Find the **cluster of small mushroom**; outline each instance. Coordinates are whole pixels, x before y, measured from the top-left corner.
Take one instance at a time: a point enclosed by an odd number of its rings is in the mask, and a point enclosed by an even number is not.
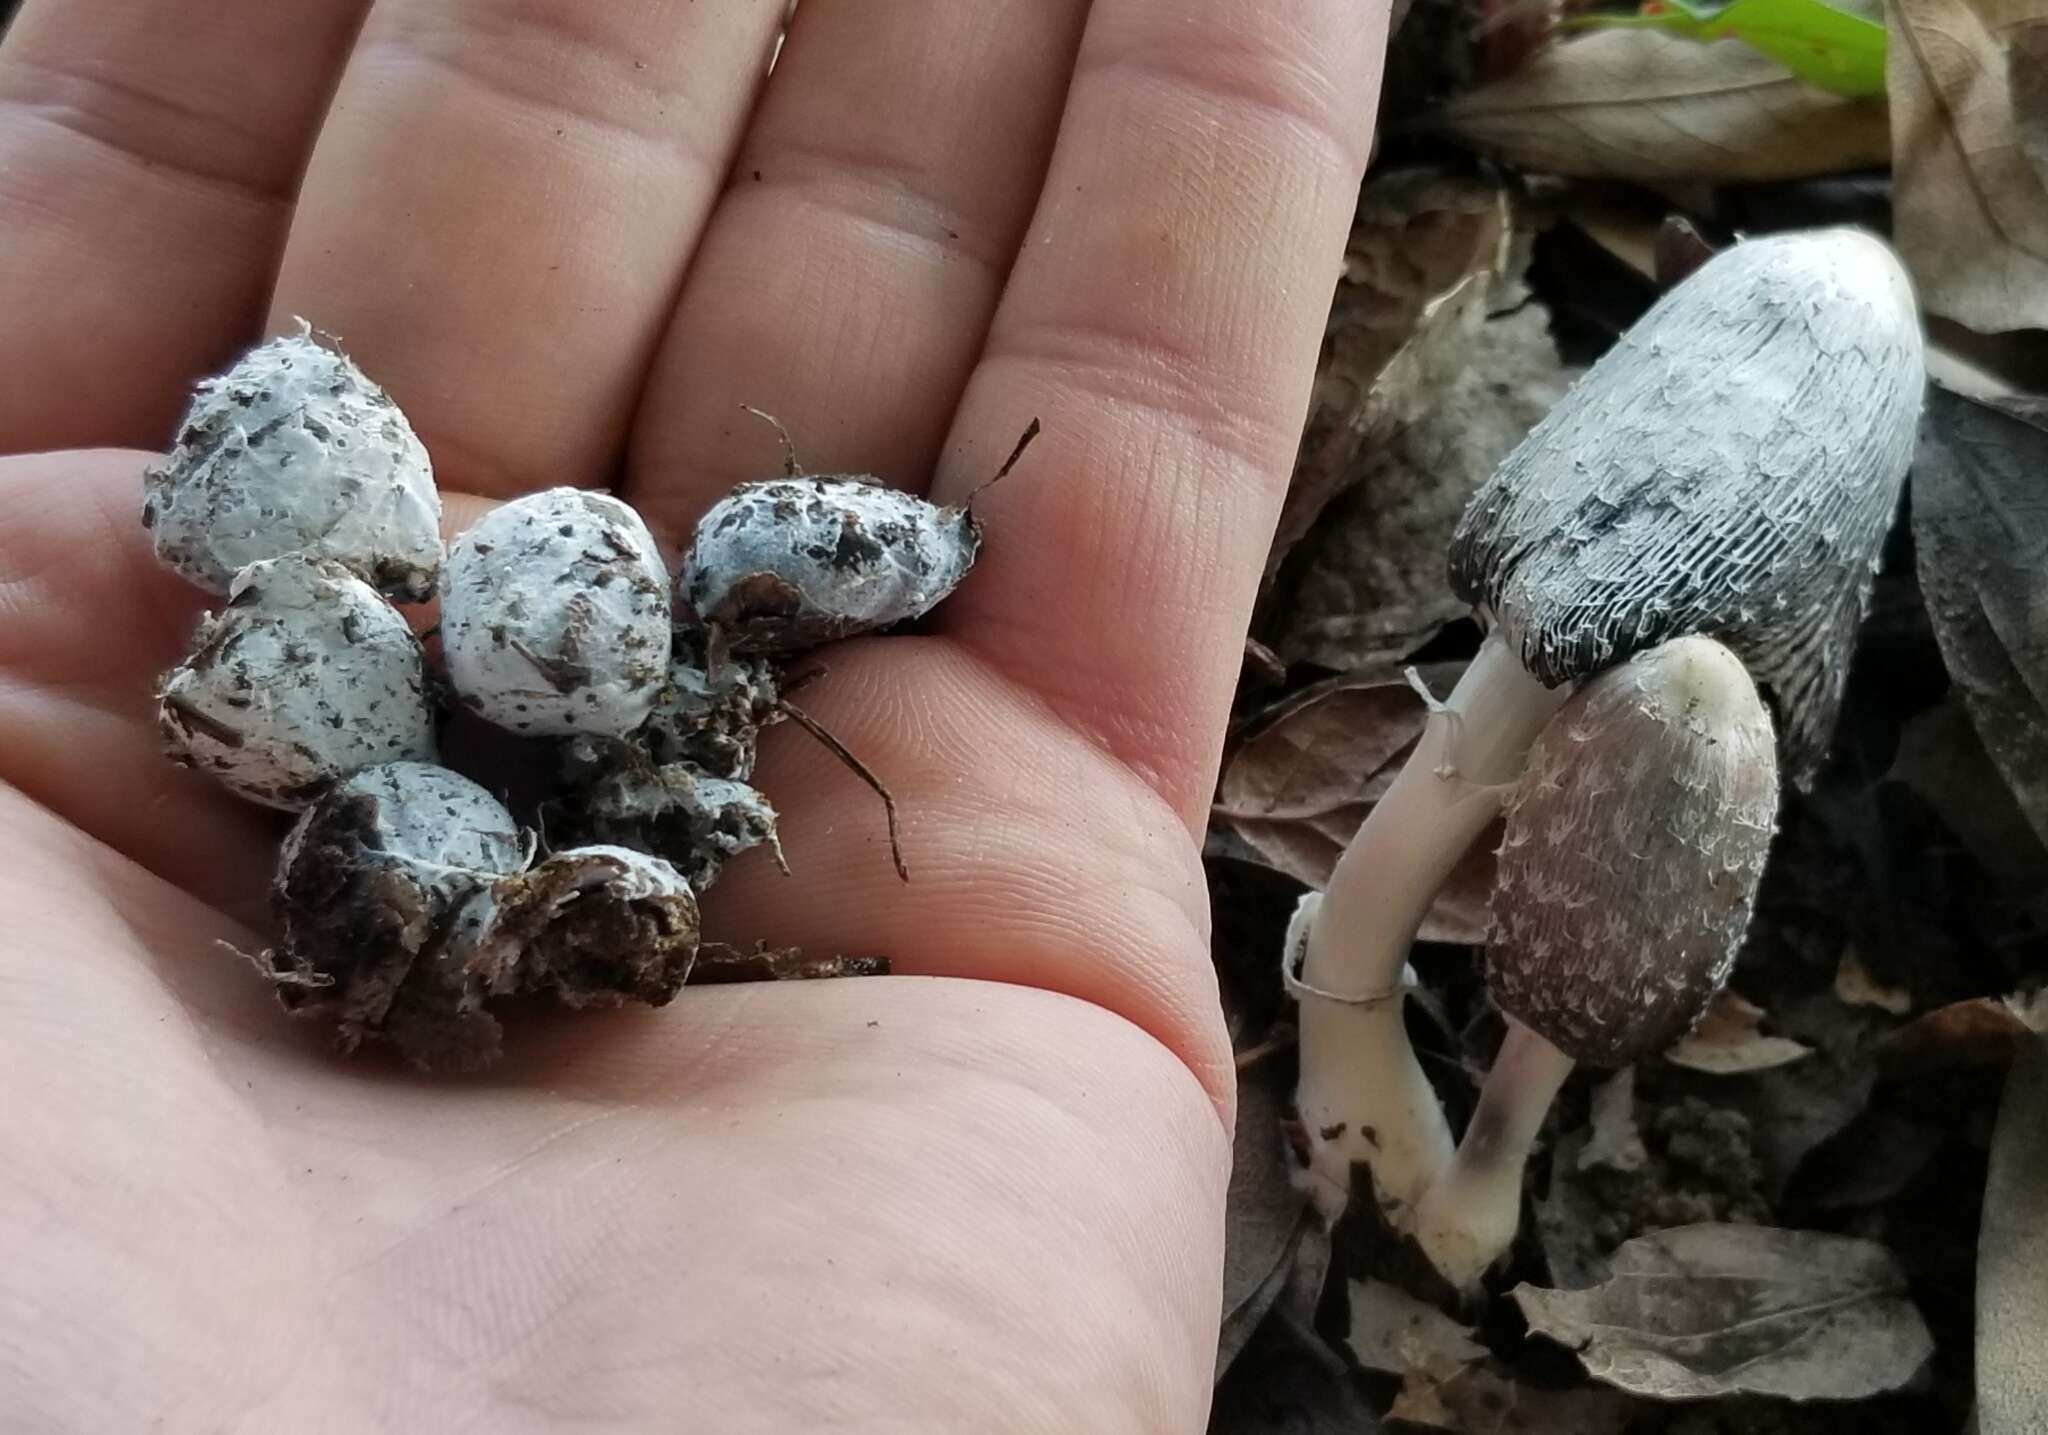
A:
[[[1572,1065],[1620,1066],[1657,1052],[1695,1025],[1730,974],[1748,924],[1778,810],[1778,742],[1758,684],[1776,697],[1787,765],[1797,779],[1813,772],[1831,733],[1855,636],[1910,459],[1926,374],[1911,287],[1895,255],[1870,235],[1831,229],[1742,242],[1681,282],[1581,380],[1474,497],[1451,544],[1451,580],[1462,596],[1491,613],[1492,632],[1319,894],[1306,898],[1287,941],[1286,979],[1300,998],[1300,1114],[1312,1191],[1331,1219],[1359,1196],[1416,1243],[1451,1288],[1469,1291],[1508,1248],[1519,1223],[1523,1161]],[[1409,1045],[1401,1018],[1404,962],[1423,916],[1454,863],[1504,809],[1487,984],[1509,1032],[1458,1144]]]
[[[443,548],[440,503],[427,452],[396,405],[331,341],[301,326],[200,385],[172,453],[147,475],[144,519],[162,563],[228,602],[201,624],[191,654],[160,681],[159,720],[171,753],[252,801],[301,814],[285,841],[272,895],[280,933],[261,961],[288,1006],[332,1013],[346,1048],[376,1037],[426,1068],[475,1069],[500,1051],[492,999],[537,991],[571,1005],[670,1001],[699,959],[697,898],[733,856],[764,844],[780,859],[774,807],[750,782],[760,730],[794,710],[780,691],[786,661],[820,643],[917,618],[947,596],[974,561],[980,532],[966,505],[945,509],[862,478],[785,476],[737,487],[700,521],[673,586],[648,526],[617,497],[562,487],[500,505]],[[538,838],[491,791],[440,761],[450,705],[550,747],[555,794],[539,807]],[[397,606],[439,596],[440,669]],[[761,970],[821,974],[821,966],[759,961]]]

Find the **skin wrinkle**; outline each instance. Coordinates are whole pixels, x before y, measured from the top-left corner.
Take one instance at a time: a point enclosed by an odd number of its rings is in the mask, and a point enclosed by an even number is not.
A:
[[[708,152],[695,142],[705,130],[685,117],[671,118],[667,107],[687,100],[683,93],[644,87],[629,99],[619,92],[632,90],[631,71],[607,66],[604,78],[585,93],[572,95],[556,92],[562,67],[550,64],[548,82],[538,81],[517,62],[485,60],[463,43],[427,44],[402,31],[379,35],[358,50],[355,60],[373,77],[381,70],[393,72],[392,84],[407,84],[406,72],[417,66],[469,90],[474,98],[504,111],[517,127],[563,140],[566,127],[588,132],[579,139],[593,159],[602,159],[607,166],[618,162],[615,147],[645,152],[645,156],[673,161],[697,183],[715,183],[722,171],[716,168],[723,157]],[[616,101],[616,113],[602,112]]]
[[[817,207],[832,216],[886,236],[895,244],[914,246],[940,262],[971,262],[987,279],[991,301],[999,289],[1012,249],[1007,235],[991,232],[965,201],[944,196],[943,179],[917,160],[868,152],[825,136],[784,141],[766,149],[757,165],[744,153],[735,167],[732,197],[744,204],[748,194],[763,194],[774,200]]]
[[[174,1010],[181,1004],[170,979],[174,960],[166,954],[151,971],[122,964],[114,953],[115,944],[85,941],[86,933],[58,927],[54,951],[39,954],[66,985],[89,989],[102,1019],[118,1023],[132,1012],[138,1036],[109,1060],[83,1064],[76,1077],[58,1063],[47,1064],[35,1080],[23,1079],[36,1068],[23,1048],[13,1047],[14,1055],[28,1064],[9,1077],[9,1088],[20,1098],[13,1126],[53,1121],[109,1127],[109,1140],[119,1133],[108,1112],[103,1118],[65,1095],[85,1081],[129,1093],[135,1084],[123,1078],[130,1069],[141,1071],[143,1057],[184,1051],[191,1056],[172,1065],[167,1082],[151,1087],[148,1097],[124,1096],[123,1101],[163,1106],[148,1129],[168,1133],[182,1124],[172,1116],[209,1120],[220,1132],[228,1130],[227,1112],[247,1110],[247,1090],[227,1074],[207,1044],[182,1039],[205,1021]],[[60,896],[89,882],[93,895],[77,906],[87,930],[112,920],[138,934],[138,950],[158,951],[152,924],[140,923],[126,905],[133,888],[133,868],[99,845],[65,830],[49,816],[0,790],[0,830],[11,829],[20,840],[11,849],[32,854],[30,869],[49,911],[61,911]],[[278,1383],[284,1379],[293,1342],[289,1329],[246,1329],[240,1338],[211,1348],[236,1358],[234,1371],[212,1371],[222,1391],[246,1382],[263,1386],[267,1370]],[[170,1136],[136,1139],[131,1133],[124,1143],[104,1148],[141,1155]],[[158,1393],[167,1397],[157,1408],[167,1414],[184,1405],[166,1384]],[[74,854],[83,859],[76,875],[67,875],[63,860],[40,860],[45,853],[52,859]],[[176,1078],[180,1072],[198,1073],[199,1088],[181,1092]],[[145,1274],[161,1265],[133,1252],[135,1273]],[[232,1213],[212,1211],[196,1224],[232,1222]],[[177,1186],[157,1195],[160,1205],[178,1205]],[[74,1241],[82,1234],[74,1219],[66,1221],[60,1232]],[[233,1143],[216,1148],[233,1171]],[[127,1237],[151,1250],[145,1227]],[[129,1348],[128,1360],[147,1362],[148,1353]],[[237,1283],[216,1273],[215,1290]],[[126,1299],[149,1298],[146,1289],[132,1289]],[[53,1260],[65,1254],[62,1246],[48,1253]],[[276,1178],[274,1163],[266,1162],[268,1176]],[[209,1403],[228,1398],[215,1391]]]
[[[0,208],[10,225],[10,263],[0,284],[0,341],[17,360],[0,411],[0,448],[15,451],[123,442],[157,444],[168,434],[189,381],[215,368],[256,333],[291,194],[335,73],[365,9],[364,0],[301,0],[286,8],[261,0],[28,0],[8,31],[0,55],[0,119]],[[81,113],[24,119],[23,101],[76,104]],[[264,57],[261,65],[246,64],[243,47]]]
[[[114,126],[98,124],[69,107],[54,102],[0,96],[0,129],[42,129],[91,145],[116,167],[152,186],[186,192],[211,204],[226,202],[254,211],[257,222],[266,216],[280,222],[289,211],[289,193],[241,180],[228,171],[217,174],[190,168],[162,157],[139,138],[127,136]],[[17,190],[18,176],[9,168],[10,201],[41,205],[45,213],[69,221],[63,206],[48,197],[40,199],[34,186]]]

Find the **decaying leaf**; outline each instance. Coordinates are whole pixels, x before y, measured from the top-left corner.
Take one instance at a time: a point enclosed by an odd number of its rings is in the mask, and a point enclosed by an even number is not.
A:
[[[1471,90],[1441,111],[1437,121],[1460,140],[1525,169],[1572,176],[1660,182],[1771,180],[1832,173],[1886,162],[1890,150],[1884,105],[1835,95],[1798,78],[1780,64],[1741,42],[1698,43],[1650,29],[1605,30],[1553,43],[1508,78]]]
[[[1532,1329],[1573,1349],[1591,1376],[1631,1393],[1661,1399],[1700,1399],[1747,1392],[1797,1399],[1855,1399],[1898,1388],[1910,1380],[1934,1348],[1926,1325],[1905,1292],[1906,1276],[1888,1250],[1869,1241],[1806,1231],[1717,1224],[1682,1227],[1632,1239],[1613,1253],[1611,1279],[1588,1290],[1564,1291],[1520,1285],[1512,1293]]]
[[[1281,1126],[1288,1102],[1282,1085],[1258,1072],[1240,1083],[1233,1162],[1226,1203],[1223,1317],[1216,1370],[1220,1379],[1280,1296],[1292,1269],[1291,1257],[1307,1218],[1306,1196],[1293,1183]]]
[[[1796,1170],[1783,1198],[1784,1207],[1801,1212],[1819,1212],[1859,1206],[1874,1206],[1893,1199],[1913,1184],[1954,1133],[1953,1121],[1936,1126],[1898,1102],[1877,1102],[1858,1115],[1848,1126],[1816,1147]]]
[[[1894,157],[1895,242],[1913,274],[1924,309],[1985,332],[2048,327],[2048,189],[2022,146],[2009,65],[2024,61],[2013,47],[2039,43],[2030,32],[2048,21],[2041,0],[1890,0],[1887,72]]]
[[[1943,656],[1988,752],[2038,836],[2048,842],[2048,432],[2036,421],[1935,388],[1930,393],[1912,479],[1911,512],[1921,587]]]
[[[1901,1016],[1910,1012],[1913,1004],[1911,993],[1903,988],[1889,987],[1876,980],[1864,965],[1853,945],[1845,948],[1839,962],[1833,988],[1838,999],[1852,1006],[1866,1006]]]
[[[2007,39],[2007,68],[2017,139],[2023,154],[2041,182],[2048,186],[2048,26],[2037,22],[2009,32]]]
[[[1272,624],[1274,645],[1282,658],[1343,672],[1375,668],[1403,660],[1470,609],[1449,587],[1445,556],[1451,535],[1472,493],[1565,391],[1571,379],[1548,332],[1548,311],[1534,302],[1478,325],[1462,368],[1426,392],[1412,421],[1393,425],[1355,456],[1352,488],[1331,505],[1294,553],[1281,581],[1286,603]]]
[[[1283,1319],[1267,1320],[1216,1390],[1208,1435],[1375,1435],[1381,1428],[1354,1375],[1315,1333]]]
[[[1926,1013],[1886,1035],[1872,1050],[1880,1070],[1891,1080],[1931,1072],[2007,1067],[2031,1046],[2036,1037],[2048,1032],[2048,988],[2034,994],[2016,994],[2002,998],[1978,998],[1947,1004]]]
[[[1668,1050],[1665,1060],[1690,1069],[1720,1075],[1759,1071],[1788,1064],[1813,1054],[1811,1048],[1795,1040],[1762,1033],[1760,1026],[1767,1013],[1729,988],[1717,995],[1697,1030]]]
[[[1748,1116],[1752,1151],[1758,1165],[1764,1194],[1775,1203],[1799,1169],[1817,1149],[1843,1132],[1868,1108],[1879,1071],[1868,1049],[1891,1020],[1866,1008],[1846,1007],[1827,990],[1780,1003],[1770,1016],[1780,1031],[1814,1051],[1809,1058],[1713,1080],[1715,1098]]]
[[[1464,368],[1470,338],[1491,307],[1496,285],[1515,259],[1513,209],[1504,186],[1424,168],[1377,174],[1365,185],[1328,324],[1308,418],[1268,563],[1268,579],[1331,501],[1358,479],[1356,459],[1369,443],[1413,419],[1436,389]]]
[[[1642,1403],[1614,1390],[1600,1387],[1562,1390],[1520,1383],[1498,1360],[1475,1363],[1449,1361],[1408,1371],[1387,1419],[1409,1426],[1450,1432],[1454,1435],[1625,1435],[1646,1412]]]
[[[1398,1376],[1415,1369],[1434,1370],[1481,1360],[1488,1352],[1474,1337],[1474,1331],[1397,1286],[1382,1280],[1355,1280],[1349,1283],[1349,1330],[1346,1342],[1364,1368]]]
[[[1212,816],[1273,867],[1320,889],[1339,857],[1421,733],[1428,714],[1420,694],[1397,672],[1339,678],[1308,687],[1260,715],[1224,769]],[[1487,899],[1492,886],[1492,840],[1483,836],[1452,876],[1420,935],[1424,940],[1478,944],[1485,940]],[[1457,665],[1431,665],[1417,674],[1432,691],[1445,691],[1456,682]]]
[[[2040,887],[2048,868],[2048,853],[1990,757],[1962,699],[1953,686],[1940,702],[1914,715],[1905,724],[1886,781],[1899,783],[1915,794],[1968,849],[1969,855],[2011,892]]]
[[[1979,1243],[1976,1358],[1980,1435],[2037,1435],[2048,1428],[2048,1037],[2036,1038],[2008,1075],[1992,1146]]]

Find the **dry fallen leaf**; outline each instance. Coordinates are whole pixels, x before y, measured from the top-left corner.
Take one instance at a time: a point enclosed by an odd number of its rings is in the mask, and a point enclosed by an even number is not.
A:
[[[1339,671],[1366,669],[1401,661],[1471,609],[1450,588],[1445,557],[1452,532],[1472,493],[1565,392],[1571,379],[1549,334],[1547,310],[1533,302],[1478,326],[1461,369],[1429,388],[1414,419],[1391,427],[1355,457],[1353,487],[1329,507],[1296,549],[1281,579],[1282,606],[1269,624],[1280,657]]]
[[[1452,1362],[1408,1371],[1387,1420],[1460,1435],[1625,1435],[1645,1413],[1642,1403],[1616,1391],[1602,1388],[1558,1389],[1518,1382],[1510,1369],[1500,1362],[1491,1360],[1479,1363]]]
[[[1823,1233],[1707,1223],[1633,1238],[1614,1251],[1610,1280],[1585,1291],[1548,1290],[1525,1284],[1511,1292],[1533,1330],[1573,1349],[1591,1376],[1634,1394],[1672,1401],[1754,1393],[1797,1399],[1856,1399],[1898,1388],[1910,1380],[1934,1348],[1927,1326],[1905,1292],[1905,1275],[1889,1252],[1872,1242]]]
[[[1489,309],[1496,283],[1514,261],[1514,215],[1507,191],[1501,185],[1422,168],[1377,174],[1365,186],[1347,248],[1345,267],[1334,298],[1303,437],[1268,562],[1268,580],[1328,504],[1359,478],[1357,459],[1366,446],[1413,418],[1437,387],[1463,368],[1471,337]]]
[[[1714,1000],[1707,1013],[1693,1033],[1669,1049],[1665,1059],[1673,1064],[1716,1075],[1727,1075],[1764,1070],[1785,1065],[1811,1055],[1813,1049],[1795,1040],[1762,1034],[1760,1025],[1767,1013],[1732,990],[1724,989]]]
[[[2048,327],[2048,189],[2023,147],[2010,72],[2041,39],[2034,31],[2048,20],[2042,0],[1890,0],[1887,72],[1894,159],[1895,242],[1912,271],[1923,308],[1984,332]]]
[[[2008,75],[2018,143],[2026,159],[2044,185],[2048,185],[2048,25],[2031,24],[2008,34]]]
[[[1833,989],[1837,998],[1851,1006],[1869,1006],[1900,1017],[1911,1012],[1913,1004],[1911,993],[1903,988],[1888,987],[1877,981],[1866,968],[1853,945],[1845,948],[1839,961]]]
[[[2048,989],[2030,995],[2018,994],[2002,998],[1976,998],[1948,1004],[1926,1013],[1886,1035],[1873,1049],[1873,1056],[1885,1077],[1893,1080],[1930,1072],[2008,1067],[2040,1035],[2048,1032]]]
[[[2038,836],[2048,842],[2048,430],[2033,420],[1935,388],[1930,392],[1911,481],[1911,514],[1920,583],[1944,660],[1989,754]]]
[[[2036,1037],[2008,1076],[1992,1146],[1979,1241],[1976,1358],[1980,1435],[2038,1435],[2048,1428],[2048,1038]]]
[[[1220,1380],[1279,1297],[1289,1277],[1293,1252],[1307,1218],[1306,1196],[1293,1183],[1281,1125],[1288,1099],[1282,1084],[1257,1071],[1240,1082],[1233,1164],[1226,1202],[1223,1321],[1219,1341],[1217,1375]]]
[[[1885,163],[1890,151],[1884,104],[1843,98],[1814,87],[1739,40],[1704,44],[1646,29],[1615,29],[1554,42],[1514,75],[1464,94],[1440,112],[1437,122],[1464,142],[1524,169],[1574,176],[1652,181],[1760,181],[1818,175]]]
[[[1759,1165],[1763,1192],[1773,1202],[1780,1200],[1792,1179],[1818,1149],[1841,1134],[1868,1109],[1879,1072],[1868,1050],[1892,1020],[1867,1008],[1848,1007],[1827,990],[1781,1001],[1771,1015],[1774,1024],[1789,1037],[1813,1049],[1811,1057],[1738,1075],[1713,1078],[1716,1098],[1746,1115],[1751,1125],[1751,1149]]]
[[[1962,843],[1971,857],[2008,890],[2019,892],[2041,885],[2042,874],[2048,873],[2048,853],[1987,750],[1954,683],[1942,700],[1907,719],[1885,781],[1901,784],[1917,796]]]
[[[1273,1319],[1264,1323],[1235,1365],[1217,1387],[1208,1430],[1209,1435],[1375,1435],[1381,1427],[1353,1374],[1316,1333],[1287,1320]]]
[[[1892,1200],[1914,1183],[1954,1135],[1953,1121],[1932,1122],[1900,1101],[1870,1105],[1845,1128],[1817,1146],[1797,1168],[1781,1202],[1784,1209],[1807,1213],[1876,1206]]]
[[[1473,1330],[1397,1286],[1382,1280],[1354,1280],[1349,1283],[1349,1326],[1347,1344],[1365,1369],[1401,1376],[1412,1369],[1436,1369],[1485,1359],[1487,1349],[1476,1341]]]

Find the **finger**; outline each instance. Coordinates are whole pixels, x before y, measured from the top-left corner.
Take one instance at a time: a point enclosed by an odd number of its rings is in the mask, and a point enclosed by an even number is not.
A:
[[[1384,4],[1323,0],[1279,7],[1243,0],[1162,6],[1135,0],[1100,0],[1092,13],[1043,197],[954,430],[935,495],[956,499],[987,478],[1031,415],[1042,416],[1045,434],[1015,473],[977,503],[988,537],[980,566],[943,614],[943,629],[1032,693],[1159,790],[1193,828],[1205,812],[1255,590],[1289,474],[1366,153],[1386,19]]]
[[[255,912],[281,823],[231,798],[204,777],[166,761],[154,719],[153,678],[181,657],[203,597],[153,564],[137,514],[145,453],[103,451],[0,459],[0,640],[0,781],[173,883],[248,920]]]
[[[368,0],[29,0],[0,45],[0,325],[0,453],[125,443],[151,448],[166,443],[194,378],[217,370],[258,331],[305,151]]]
[[[316,148],[290,235],[270,319],[279,329],[297,314],[343,337],[366,370],[393,391],[434,455],[444,486],[500,496],[553,484],[602,482],[615,465],[631,407],[701,224],[722,179],[783,10],[779,1],[565,5],[549,0],[387,0],[373,11]]]
[[[1085,7],[1084,1],[839,0],[800,8],[734,172],[692,267],[634,428],[631,494],[666,538],[676,536],[712,498],[740,479],[774,472],[775,443],[766,428],[740,414],[742,402],[779,415],[791,428],[806,466],[821,472],[865,472],[921,488],[933,464],[1043,177]]]

